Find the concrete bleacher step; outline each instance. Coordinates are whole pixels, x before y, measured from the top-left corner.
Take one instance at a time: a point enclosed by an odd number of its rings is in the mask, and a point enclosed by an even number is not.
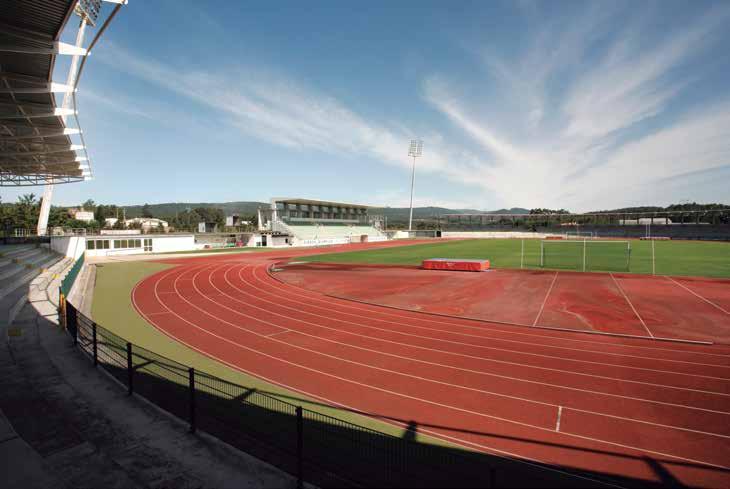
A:
[[[13,254],[15,255],[0,258],[0,267],[6,266],[10,264],[16,264],[30,257],[32,257],[42,252],[43,251],[39,248],[35,249],[31,249],[23,251],[23,253]]]
[[[43,262],[49,255],[40,250],[37,252],[26,256],[21,259],[20,258],[14,259],[13,263],[5,266],[0,269],[0,280],[3,280],[13,276],[24,269],[30,269],[35,267],[37,263]]]
[[[0,288],[0,299],[2,299],[15,290],[25,284],[29,284],[36,276],[43,272],[43,270],[51,266],[61,259],[60,255],[54,254],[47,259],[33,266],[30,270],[25,273],[21,271],[14,274],[7,284]]]
[[[26,245],[16,245],[14,246],[6,246],[0,247],[0,257],[5,258],[14,256],[22,253],[32,249],[36,249],[36,246]]]

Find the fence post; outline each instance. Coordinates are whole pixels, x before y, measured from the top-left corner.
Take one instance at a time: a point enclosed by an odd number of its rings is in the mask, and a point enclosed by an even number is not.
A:
[[[128,395],[133,395],[133,373],[134,373],[132,357],[132,344],[129,342],[127,342],[126,347],[127,362],[128,378]]]
[[[93,353],[93,362],[94,366],[97,366],[98,362],[98,358],[97,335],[97,326],[95,322],[92,322],[92,331]]]
[[[189,419],[190,427],[189,429],[191,433],[195,433],[196,429],[196,414],[195,407],[196,409],[195,394],[195,373],[194,368],[190,367],[188,370],[189,376]]]
[[[303,488],[303,410],[301,406],[296,407],[297,425],[297,488],[299,489]]]

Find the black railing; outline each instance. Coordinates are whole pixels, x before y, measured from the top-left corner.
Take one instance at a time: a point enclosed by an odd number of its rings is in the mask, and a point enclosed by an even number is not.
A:
[[[190,432],[204,431],[295,476],[301,488],[304,479],[322,487],[491,487],[528,485],[532,487],[584,487],[594,485],[591,480],[569,475],[566,470],[444,446],[415,441],[418,426],[405,420],[396,420],[410,426],[403,437],[398,437],[305,408],[256,389],[235,384],[192,368],[133,344],[95,323],[67,302],[64,323],[75,344],[98,366],[104,369],[127,388],[129,394],[139,395],[189,424]]]

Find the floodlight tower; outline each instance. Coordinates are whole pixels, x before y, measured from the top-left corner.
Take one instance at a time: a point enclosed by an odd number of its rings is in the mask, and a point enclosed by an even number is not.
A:
[[[408,229],[410,233],[412,230],[413,206],[413,199],[415,179],[416,158],[422,156],[423,140],[411,140],[408,155],[413,158],[412,173],[411,189],[410,196],[410,203],[409,224]]]
[[[95,26],[101,9],[102,0],[78,0],[73,12],[80,17],[79,27],[77,32],[75,46],[82,49],[87,25]],[[54,186],[52,180],[45,186],[37,226],[37,235],[43,235],[47,234],[47,226]],[[66,84],[75,88],[78,72],[78,67],[80,55],[75,53],[71,60]],[[72,104],[73,92],[66,92],[63,97],[62,106],[63,109],[70,109]],[[88,177],[88,167],[86,163],[82,166],[84,177]],[[65,124],[67,120],[67,114],[60,116]]]

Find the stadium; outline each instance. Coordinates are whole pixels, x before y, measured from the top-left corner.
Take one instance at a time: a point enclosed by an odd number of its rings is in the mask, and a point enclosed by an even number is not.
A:
[[[327,196],[275,197],[257,205],[254,217],[244,226],[238,213],[214,223],[203,216],[188,229],[151,215],[109,217],[100,228],[49,225],[53,187],[87,181],[92,172],[75,99],[83,93],[82,74],[95,69],[89,54],[130,4],[117,0],[110,9],[93,0],[23,0],[0,7],[0,77],[0,187],[45,186],[34,229],[5,225],[0,250],[0,308],[4,317],[0,422],[6,487],[728,487],[730,483],[730,206],[591,212],[413,212],[413,181],[424,143],[412,140],[411,202],[407,221],[381,205],[332,200]],[[69,66],[65,84],[54,82],[54,65],[65,55]],[[59,39],[69,28],[76,37],[74,46]]]

